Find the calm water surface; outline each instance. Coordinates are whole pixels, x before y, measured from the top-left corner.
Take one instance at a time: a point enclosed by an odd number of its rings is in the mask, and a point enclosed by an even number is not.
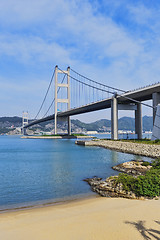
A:
[[[84,178],[96,176],[104,178],[108,177],[108,176],[117,174],[118,173],[110,168],[119,163],[134,159],[148,159],[146,158],[117,152],[97,147],[86,147],[75,145],[74,140],[42,139],[21,139],[20,137],[10,136],[0,136],[0,210],[9,208],[29,206],[43,203],[56,202],[61,200],[65,200],[69,198],[78,198],[81,196],[86,196],[94,194],[91,191],[87,183],[83,181]]]

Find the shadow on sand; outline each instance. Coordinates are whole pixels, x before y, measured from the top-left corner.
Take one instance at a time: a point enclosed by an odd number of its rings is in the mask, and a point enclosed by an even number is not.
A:
[[[125,223],[127,224],[131,224],[132,225],[138,230],[142,237],[146,240],[160,240],[160,231],[155,229],[150,228],[146,228],[145,225],[145,221],[141,221],[133,222],[126,221]],[[156,221],[154,222],[160,225],[160,221]]]

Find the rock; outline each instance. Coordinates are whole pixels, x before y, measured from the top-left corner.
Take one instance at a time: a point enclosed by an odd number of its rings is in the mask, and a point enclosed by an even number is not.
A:
[[[87,183],[91,186],[92,190],[93,191],[104,197],[124,197],[132,199],[136,199],[136,195],[132,192],[126,192],[123,188],[123,187],[122,183],[120,183],[116,184],[116,180],[117,176],[113,176],[108,178],[104,181],[103,182],[102,178],[95,177],[91,178],[84,179],[84,181],[89,182]]]
[[[147,166],[143,166],[144,161],[142,160],[137,160],[139,161],[131,160],[133,161],[126,162],[113,167],[111,168],[114,170],[116,170],[120,172],[124,172],[128,174],[134,175],[138,176],[136,175],[144,175],[146,172],[147,171],[151,168],[151,165]]]
[[[157,196],[153,199],[155,200],[159,200],[159,197]]]
[[[125,191],[123,188],[123,184],[121,183],[117,183],[117,180],[118,176],[113,176],[109,177],[105,180],[96,176],[95,176],[92,178],[83,179],[91,186],[92,191],[93,191],[104,197],[122,197],[132,199],[138,199],[143,200],[146,199],[142,196],[143,197],[137,197],[134,192],[129,191]],[[141,160],[137,161],[133,160],[132,161],[126,162],[113,167],[113,169],[119,171],[134,175],[136,178],[138,175],[142,175],[146,173],[151,167],[150,165],[146,166],[142,164],[145,162]],[[159,197],[155,198],[156,199]]]
[[[138,198],[141,200],[145,200],[146,199],[142,196]]]
[[[121,141],[103,140],[92,141],[94,140],[90,141],[86,141],[85,143],[85,146],[96,146],[103,147],[114,150],[129,153],[134,154],[141,155],[149,157],[158,158],[160,157],[160,145],[149,144],[145,144],[134,142],[136,143],[130,142]]]
[[[101,180],[103,179],[95,176],[92,178],[87,178],[82,181],[85,181],[89,183],[89,184],[92,183],[94,184],[95,183],[100,181]]]

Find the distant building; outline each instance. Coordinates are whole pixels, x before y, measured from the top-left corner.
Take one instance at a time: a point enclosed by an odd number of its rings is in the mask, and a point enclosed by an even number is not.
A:
[[[87,131],[86,134],[90,134],[88,135],[93,134],[98,134],[98,132],[96,131]]]

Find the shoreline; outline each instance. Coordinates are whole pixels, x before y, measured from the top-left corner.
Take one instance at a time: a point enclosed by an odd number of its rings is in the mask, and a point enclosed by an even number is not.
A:
[[[32,202],[31,204],[27,205],[18,206],[18,204],[15,204],[15,207],[10,207],[2,209],[0,209],[0,215],[4,213],[17,212],[30,210],[35,209],[39,209],[47,207],[52,207],[60,205],[71,204],[69,203],[77,202],[89,199],[100,198],[102,197],[95,193],[91,190],[91,193],[87,195],[84,194],[76,195],[76,197],[69,197],[57,199],[57,201],[42,201]],[[7,205],[10,206],[12,205]]]
[[[159,216],[160,206],[160,200],[143,200],[145,201],[123,199],[121,198],[106,198],[98,197],[100,198],[87,199],[79,201],[67,203],[59,205],[49,206],[38,208],[12,212],[7,212],[0,214],[0,238],[10,240],[12,239],[21,240],[35,239],[40,240],[49,240],[53,239],[60,240],[64,239],[67,240],[77,240],[81,239],[86,240],[91,240],[96,239],[103,240],[110,239],[115,240],[120,239],[127,240],[144,239],[144,234],[149,238],[150,234],[154,234],[154,236],[160,237],[159,227],[160,228]]]
[[[75,144],[85,146],[92,146],[103,147],[112,150],[121,152],[126,153],[132,154],[139,155],[152,158],[159,158],[160,156],[160,145],[137,143],[121,141],[105,140],[95,140],[87,141],[77,140],[75,143]]]

